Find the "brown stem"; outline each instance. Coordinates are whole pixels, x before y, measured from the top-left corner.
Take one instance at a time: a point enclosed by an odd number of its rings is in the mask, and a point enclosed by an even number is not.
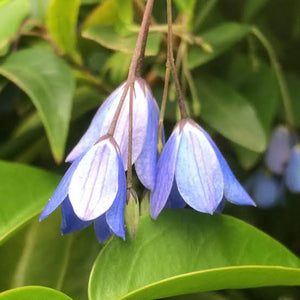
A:
[[[127,173],[127,189],[133,188],[132,187],[132,146],[133,126],[133,97],[134,89],[133,85],[130,89],[129,109],[129,114],[128,133],[128,154]]]
[[[143,45],[144,35],[147,35],[148,29],[148,24],[151,14],[154,0],[148,0],[146,5],[144,14],[141,26],[141,29],[139,33],[136,45],[131,63],[127,80],[120,100],[114,116],[110,127],[108,131],[108,135],[113,135],[115,130],[118,119],[123,105],[129,88],[131,85],[133,89],[133,87],[136,76],[136,72],[140,54],[142,50]]]
[[[174,60],[173,51],[173,44],[172,23],[172,5],[171,0],[167,0],[167,13],[168,33],[168,56],[167,58],[170,65],[172,76],[174,80],[177,98],[178,99],[178,103],[181,116],[182,119],[187,118],[188,116],[187,112],[184,98],[180,85]]]

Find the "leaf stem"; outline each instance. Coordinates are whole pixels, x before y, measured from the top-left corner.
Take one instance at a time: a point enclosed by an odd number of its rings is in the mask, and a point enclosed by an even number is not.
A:
[[[167,0],[167,12],[168,34],[168,51],[167,60],[170,66],[172,76],[174,80],[177,98],[178,99],[178,103],[181,116],[181,119],[187,118],[188,116],[187,112],[184,98],[180,85],[174,60],[173,51],[173,44],[172,23],[172,5],[171,0]]]
[[[279,63],[275,52],[271,44],[262,32],[256,27],[252,27],[252,32],[254,36],[258,39],[265,49],[269,57],[270,63],[276,75],[280,90],[286,115],[286,120],[289,126],[293,129],[295,125],[294,124],[294,116],[293,116],[291,100],[289,94],[285,79],[284,77]]]

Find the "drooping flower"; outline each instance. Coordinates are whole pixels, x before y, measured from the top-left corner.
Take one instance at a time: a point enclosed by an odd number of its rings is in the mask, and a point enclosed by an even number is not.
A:
[[[259,170],[252,175],[247,181],[245,185],[246,189],[255,201],[258,207],[263,208],[269,208],[277,205],[283,202],[284,198],[284,186],[282,181],[281,181],[279,176],[275,176],[266,172]]]
[[[295,143],[295,138],[292,134],[287,127],[282,126],[278,126],[273,132],[270,140],[268,148],[265,155],[265,159],[267,167],[274,173],[280,175],[284,174],[286,168],[290,157],[292,148]]]
[[[157,132],[159,117],[159,110],[156,102],[149,88],[143,79],[137,78],[134,83],[133,106],[133,121],[132,162],[135,166],[136,173],[144,186],[149,189],[153,189],[155,181],[155,171],[157,156]],[[66,161],[71,162],[88,150],[99,138],[107,133],[114,116],[125,86],[124,83],[114,91],[106,100],[97,111],[89,127],[81,139],[68,156]],[[119,117],[114,134],[114,137],[119,147],[125,171],[127,170],[128,148],[128,133],[129,111],[129,98],[130,92],[128,92]]]
[[[234,176],[227,163],[217,147],[208,134],[200,126],[190,119],[184,119],[177,123],[173,132],[166,144],[158,161],[156,181],[153,193],[151,195],[151,214],[153,218],[156,218],[165,206],[178,207],[183,207],[185,203],[198,211],[211,214],[215,212],[224,197],[229,201],[235,204],[246,205],[256,205]]]
[[[113,234],[125,239],[124,218],[124,211],[126,200],[126,186],[125,173],[118,146],[112,136],[104,136],[85,153],[76,158],[62,179],[60,183],[41,214],[40,220],[44,219],[60,205],[62,209],[62,224],[61,229],[62,233],[69,233],[83,228],[94,222],[96,234],[100,242],[104,241],[108,237]]]
[[[295,193],[299,193],[300,191],[300,145],[297,145],[293,147],[290,159],[287,166],[285,179],[287,188],[292,192]]]

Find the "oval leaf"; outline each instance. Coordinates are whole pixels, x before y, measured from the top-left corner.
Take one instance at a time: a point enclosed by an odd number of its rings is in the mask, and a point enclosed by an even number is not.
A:
[[[300,260],[279,243],[250,225],[231,217],[223,215],[216,215],[212,216],[189,210],[170,210],[164,212],[155,222],[147,216],[142,218],[138,234],[135,240],[124,242],[117,238],[112,239],[100,253],[95,263],[91,274],[89,286],[89,295],[91,300],[102,299],[110,300],[117,299],[153,299],[176,295],[230,288],[244,288],[277,285],[300,285]]]
[[[212,49],[212,52],[205,51],[197,46],[191,46],[188,55],[188,67],[191,69],[195,68],[215,58],[227,50],[240,40],[246,36],[251,32],[251,26],[245,24],[233,23],[224,23],[200,35],[204,42],[210,45]]]
[[[27,300],[42,300],[40,299],[47,300],[72,300],[70,297],[60,292],[46,287],[36,286],[29,286],[27,287],[23,287],[6,291],[0,294],[0,299],[3,300],[14,300],[18,299]]]
[[[28,0],[12,0],[5,3],[4,5],[0,6],[0,51],[9,44],[10,39],[14,36],[22,22],[29,13],[29,4]],[[5,51],[2,53],[3,55]]]
[[[118,34],[112,26],[94,25],[85,29],[82,33],[83,37],[94,41],[98,43],[102,46],[106,48],[126,53],[133,53],[138,35],[138,33],[127,35],[129,36],[122,36]],[[149,56],[156,55],[158,53],[162,36],[160,33],[154,32],[150,32],[148,37],[145,54]]]
[[[74,88],[74,81],[70,67],[60,58],[56,56],[52,50],[48,48],[37,48],[33,49],[22,50],[11,55],[0,65],[0,74],[12,81],[28,95],[36,107],[40,117],[45,127],[52,151],[54,157],[58,162],[62,160],[70,121],[72,105],[72,100]]]
[[[76,35],[75,30],[77,23],[77,19],[79,10],[80,2],[79,0],[63,0],[65,1],[57,0],[52,0],[49,6],[48,13],[46,21],[47,27],[52,37],[60,49],[72,57],[77,61],[81,61],[78,53],[76,50]]]
[[[202,110],[201,116],[210,126],[230,140],[250,150],[257,152],[263,152],[266,147],[266,136],[262,125],[258,118],[256,112],[250,103],[243,97],[233,89],[221,81],[212,77],[210,77],[205,80],[197,80],[198,95],[201,100]]]
[[[54,174],[35,168],[15,163],[0,161],[0,176],[1,180],[0,187],[0,192],[1,196],[0,201],[0,243],[4,241],[7,237],[22,226],[29,220],[40,212],[55,189],[59,178]]]

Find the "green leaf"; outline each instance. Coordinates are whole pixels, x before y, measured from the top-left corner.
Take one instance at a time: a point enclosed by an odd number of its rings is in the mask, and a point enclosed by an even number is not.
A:
[[[248,22],[256,16],[262,9],[267,4],[268,0],[246,0],[243,6],[242,16],[242,20],[243,20],[246,22]]]
[[[4,3],[4,5],[0,6],[0,51],[2,55],[6,53],[5,49],[8,45],[11,39],[19,28],[22,22],[29,13],[29,4],[28,0],[11,0]]]
[[[125,24],[131,24],[133,20],[133,1],[131,0],[116,0],[119,19]]]
[[[58,182],[58,177],[51,173],[35,168],[15,163],[0,161],[0,176],[1,180],[0,187],[0,195],[1,193],[0,206],[0,244],[11,234],[19,229],[28,221],[40,212],[55,189]]]
[[[113,238],[100,253],[95,263],[91,274],[89,286],[89,295],[91,300],[102,299],[110,300],[121,299],[154,299],[177,295],[222,289],[243,288],[280,285],[300,285],[300,260],[282,245],[257,229],[235,218],[223,215],[212,215],[203,214],[190,210],[167,210],[155,222],[148,216],[142,218],[138,234],[135,240],[125,242],[117,238]]]
[[[15,299],[24,300],[42,300],[40,299],[47,300],[72,300],[70,297],[58,291],[51,289],[47,287],[35,286],[26,286],[28,287],[23,287],[6,291],[0,294],[0,299],[3,300],[17,300]]]
[[[61,50],[72,57],[77,61],[81,60],[79,55],[76,49],[76,34],[75,30],[77,25],[77,20],[79,9],[80,4],[80,0],[63,0],[65,1],[57,0],[51,0],[49,7],[48,12],[46,23],[51,36]]]
[[[16,52],[9,56],[0,66],[0,74],[13,82],[29,96],[36,107],[46,130],[47,135],[50,142],[52,152],[56,161],[61,161],[64,154],[64,150],[68,132],[72,106],[72,99],[75,85],[71,69],[63,60],[55,55],[53,51],[48,48],[34,48]]]
[[[266,147],[266,137],[262,126],[254,109],[250,103],[236,91],[222,81],[212,77],[210,77],[203,80],[197,80],[198,95],[201,100],[202,109],[201,116],[210,126],[230,140],[246,148],[256,152],[263,152]]]
[[[94,41],[106,48],[126,53],[133,53],[136,43],[138,32],[127,36],[122,36],[118,34],[112,26],[95,25],[85,29],[82,33],[83,37]],[[148,38],[145,55],[152,56],[157,54],[159,50],[162,37],[161,33],[153,32],[148,34]]]
[[[190,47],[188,54],[188,65],[190,69],[193,69],[212,60],[221,54],[226,51],[236,43],[246,36],[251,32],[251,26],[243,24],[235,23],[224,23],[200,35],[204,42],[208,44],[212,47],[212,52],[205,51],[198,46],[194,45]]]
[[[0,256],[6,260],[0,262],[0,289],[13,288],[28,285],[41,285],[46,286],[60,290],[77,300],[82,299],[86,299],[89,274],[93,263],[101,247],[97,240],[92,226],[82,231],[62,236],[60,232],[61,214],[57,211],[42,222],[39,222],[37,218],[34,220],[20,232],[0,247]]]

